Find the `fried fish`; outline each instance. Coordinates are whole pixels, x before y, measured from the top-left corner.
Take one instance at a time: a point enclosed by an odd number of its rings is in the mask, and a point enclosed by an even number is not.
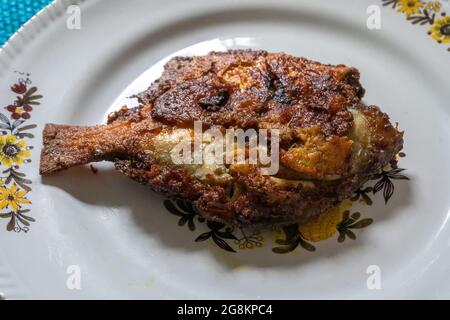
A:
[[[162,76],[145,91],[136,96],[140,104],[135,108],[125,107],[109,116],[107,124],[89,127],[47,124],[43,132],[43,146],[40,163],[40,174],[45,175],[75,166],[98,161],[112,161],[117,169],[138,182],[149,186],[155,191],[171,197],[188,201],[207,219],[240,226],[277,225],[305,221],[342,202],[393,159],[403,146],[403,133],[390,123],[389,118],[375,106],[365,106],[361,100],[365,92],[360,83],[358,70],[344,65],[327,65],[282,53],[248,50],[235,50],[226,52],[212,52],[204,56],[172,58],[166,65]],[[209,163],[187,164],[175,164],[170,152],[181,141],[191,138],[195,121],[201,121],[202,128],[267,130],[277,130],[279,134],[279,170],[273,175],[262,174],[258,165]]]

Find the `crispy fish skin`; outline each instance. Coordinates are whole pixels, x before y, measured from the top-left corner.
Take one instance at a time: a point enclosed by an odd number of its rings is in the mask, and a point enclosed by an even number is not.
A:
[[[374,106],[366,106],[360,101],[365,92],[359,81],[359,73],[356,69],[341,65],[326,65],[281,53],[269,53],[265,51],[236,50],[227,52],[213,52],[205,56],[173,58],[166,64],[164,74],[147,89],[137,96],[141,106],[133,109],[123,108],[110,116],[106,125],[83,127],[48,124],[43,131],[44,147],[41,153],[40,174],[46,174],[95,161],[113,161],[117,169],[140,183],[148,185],[155,191],[172,197],[191,201],[206,219],[241,226],[284,224],[305,221],[336,205],[348,197],[372,176],[380,171],[403,147],[403,135],[390,122],[388,116]],[[280,129],[280,171],[274,176],[262,176],[257,167],[248,165],[228,165],[220,167],[173,165],[168,156],[177,139],[189,134],[196,120],[202,121],[205,127],[255,129]]]

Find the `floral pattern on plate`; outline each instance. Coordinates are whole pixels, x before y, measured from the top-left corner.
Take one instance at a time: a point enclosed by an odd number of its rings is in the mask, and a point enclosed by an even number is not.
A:
[[[447,16],[446,12],[442,10],[442,3],[438,0],[429,1],[413,0],[382,0],[384,6],[391,6],[392,8],[405,15],[406,19],[416,25],[429,25],[428,33],[434,40],[440,44],[450,44],[450,16]],[[446,50],[450,52],[450,46]]]
[[[32,85],[30,78],[30,74],[26,73],[16,72],[19,76],[18,80],[10,88],[11,92],[17,96],[13,103],[5,107],[6,112],[0,112],[0,164],[1,168],[0,187],[0,218],[8,220],[6,227],[6,231],[23,232],[28,232],[31,224],[35,219],[30,216],[31,201],[28,198],[31,188],[31,180],[26,178],[26,174],[22,172],[22,168],[31,162],[30,150],[34,148],[29,143],[35,136],[29,131],[37,127],[29,122],[33,108],[39,105],[43,96],[38,94],[38,88]]]
[[[274,253],[281,254],[293,252],[299,247],[312,253],[317,250],[312,243],[327,240],[338,234],[337,242],[341,243],[347,239],[356,240],[356,235],[354,231],[365,228],[373,223],[373,218],[362,218],[360,212],[351,212],[352,205],[357,202],[369,206],[373,204],[372,197],[381,191],[386,205],[394,194],[395,186],[392,180],[409,180],[409,178],[401,173],[406,170],[398,167],[398,160],[406,155],[402,151],[378,174],[373,176],[371,180],[373,185],[369,186],[364,186],[357,190],[350,199],[344,201],[338,206],[305,223],[288,225],[281,228],[273,228],[273,242],[277,245],[271,249]],[[227,225],[217,222],[206,221],[192,204],[183,200],[164,200],[164,206],[169,212],[179,217],[178,225],[182,227],[187,225],[191,232],[196,232],[196,223],[205,225],[210,230],[201,234],[194,241],[199,242],[211,241],[223,250],[234,253],[240,250],[260,248],[264,246],[265,239],[261,230],[248,230]]]

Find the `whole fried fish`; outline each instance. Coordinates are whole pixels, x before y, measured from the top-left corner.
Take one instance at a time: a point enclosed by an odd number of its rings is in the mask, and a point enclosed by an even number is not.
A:
[[[212,52],[205,56],[172,58],[166,65],[162,76],[145,91],[137,96],[141,106],[130,109],[125,107],[109,116],[107,124],[89,127],[47,124],[43,133],[44,146],[41,153],[40,174],[46,174],[95,161],[113,161],[117,169],[133,179],[171,197],[190,201],[206,219],[242,226],[285,224],[305,221],[340,203],[385,166],[403,147],[403,133],[391,124],[387,115],[374,106],[366,106],[360,101],[365,92],[360,83],[358,70],[344,65],[327,65],[282,53],[269,53],[265,51],[235,50],[226,52]],[[223,130],[231,128],[279,130],[279,171],[272,175],[262,175],[258,165],[201,163],[195,164],[175,164],[170,153],[180,141],[191,138],[195,121],[201,121],[204,128],[216,128]]]

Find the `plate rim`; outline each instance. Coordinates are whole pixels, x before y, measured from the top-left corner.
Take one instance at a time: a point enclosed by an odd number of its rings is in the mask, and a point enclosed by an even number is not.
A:
[[[14,63],[16,57],[20,55],[22,50],[28,44],[34,41],[36,37],[40,36],[40,33],[44,33],[53,22],[65,14],[65,12],[69,6],[74,5],[97,2],[92,0],[54,0],[43,8],[14,33],[0,49],[0,77],[4,76],[3,71],[7,71],[10,66]],[[10,272],[6,266],[0,261],[0,275],[5,274],[5,279],[17,280],[16,277],[9,277]],[[15,287],[11,286],[7,295],[5,297],[14,299]],[[5,290],[0,289],[0,301],[5,295]],[[2,277],[0,277],[0,283],[4,283]],[[41,23],[47,23],[44,25]]]
[[[94,2],[91,0],[53,0],[48,4],[46,5],[36,13],[17,30],[9,38],[0,48],[0,77],[3,76],[3,72],[7,69],[14,60],[16,56],[20,55],[22,49],[36,38],[36,34],[43,31],[50,26],[51,23],[61,17],[70,6],[77,5],[88,2]],[[50,13],[52,10],[54,14]]]
[[[77,5],[88,2],[92,2],[92,0],[53,0],[36,13],[15,32],[10,37],[0,48],[0,77],[4,76],[4,74],[13,63],[16,57],[20,55],[24,47],[33,41],[42,32],[50,26],[52,22],[60,18],[65,12],[70,5]],[[0,258],[0,300],[17,299],[21,299],[25,297],[27,293],[20,291],[21,285],[18,281],[18,277],[14,276],[7,264]]]

